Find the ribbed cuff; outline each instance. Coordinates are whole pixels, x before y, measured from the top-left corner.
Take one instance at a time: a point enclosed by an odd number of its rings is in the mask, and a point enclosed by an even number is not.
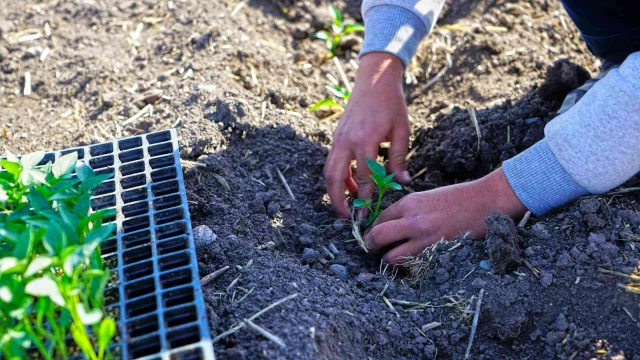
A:
[[[359,56],[361,57],[366,54],[372,52],[384,52],[392,54],[400,58],[406,68],[414,55],[418,46],[422,40],[427,34],[428,30],[425,26],[423,20],[411,11],[399,6],[389,5],[381,5],[372,7],[363,14],[365,23],[365,36],[363,46]]]
[[[506,177],[514,191],[526,208],[538,217],[552,210],[589,193],[586,189],[576,182],[558,161],[545,138],[528,149],[503,163],[502,167]]]

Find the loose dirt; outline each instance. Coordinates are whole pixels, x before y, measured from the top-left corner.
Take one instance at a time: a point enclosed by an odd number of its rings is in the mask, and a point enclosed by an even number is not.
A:
[[[486,242],[464,237],[440,243],[426,254],[421,278],[415,283],[402,272],[380,266],[380,259],[368,255],[353,242],[349,223],[337,219],[330,206],[321,172],[336,123],[306,110],[309,105],[327,95],[328,73],[339,79],[334,62],[325,60],[324,42],[311,39],[310,34],[328,20],[324,3],[304,0],[184,1],[15,1],[0,6],[0,143],[17,153],[87,144],[177,126],[181,139],[181,157],[206,164],[205,168],[185,165],[186,186],[194,225],[208,225],[217,237],[213,244],[197,248],[201,277],[229,265],[230,269],[203,288],[213,337],[280,299],[299,294],[253,321],[286,343],[284,348],[246,327],[214,344],[219,359],[401,359],[464,358],[479,290],[485,291],[470,357],[485,359],[507,358],[640,359],[640,295],[623,288],[640,269],[640,220],[637,191],[584,198],[543,218],[532,218],[522,228],[497,213],[487,220],[489,231]],[[552,120],[565,94],[599,70],[600,63],[585,47],[558,1],[452,1],[448,1],[440,22],[407,71],[405,88],[414,131],[410,171],[428,170],[402,191],[388,194],[386,206],[407,193],[478,178],[543,137],[544,124]],[[360,38],[351,38],[341,62],[349,78],[353,80]],[[359,3],[339,1],[335,4],[357,19]],[[475,107],[482,137],[480,144],[466,107]],[[123,127],[123,123],[150,103],[154,111]],[[30,72],[33,94],[23,96],[25,73]],[[38,33],[40,39],[20,43],[21,36]],[[277,170],[281,171],[294,197],[286,192]]]

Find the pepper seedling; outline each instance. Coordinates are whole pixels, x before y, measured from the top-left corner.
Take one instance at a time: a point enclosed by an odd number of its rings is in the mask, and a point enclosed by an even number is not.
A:
[[[334,98],[328,97],[317,102],[310,106],[309,109],[311,111],[332,109],[336,109],[340,112],[344,112],[344,109]],[[339,99],[341,99],[344,105],[348,103],[350,96],[350,91],[340,86],[326,86],[327,90],[333,95]]]
[[[335,5],[329,5],[328,8],[333,21],[327,25],[330,30],[322,30],[315,33],[314,35],[316,39],[324,40],[329,51],[328,57],[331,58],[336,55],[341,41],[344,36],[351,33],[359,33],[364,32],[364,25],[357,23],[345,23],[343,14]]]
[[[401,185],[393,181],[394,173],[388,174],[387,173],[383,165],[373,160],[366,158],[367,165],[371,171],[371,177],[378,190],[378,200],[374,210],[371,199],[367,200],[360,199],[356,199],[353,204],[355,208],[366,208],[370,211],[367,225],[370,226],[374,223],[382,211],[381,206],[383,196],[386,190],[400,190],[402,189]]]

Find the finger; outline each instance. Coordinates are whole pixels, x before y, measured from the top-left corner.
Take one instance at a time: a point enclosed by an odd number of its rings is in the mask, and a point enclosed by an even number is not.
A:
[[[395,179],[399,182],[405,184],[409,182],[411,177],[406,169],[406,158],[408,151],[410,133],[408,128],[397,126],[393,131],[389,153],[389,169],[395,174]]]
[[[401,219],[403,216],[401,209],[400,200],[390,206],[382,212],[373,224],[372,228],[378,225],[389,221]]]
[[[349,172],[349,165],[352,159],[350,152],[338,148],[334,148],[329,155],[324,170],[325,180],[328,194],[331,200],[332,206],[335,212],[342,218],[348,218],[349,214],[348,205],[345,196],[345,182]]]
[[[402,219],[394,220],[383,223],[376,226],[366,233],[364,239],[371,252],[374,253],[378,252],[382,248],[398,241],[405,240],[411,236],[411,227],[407,226],[408,224]]]
[[[353,178],[353,173],[351,167],[352,166],[348,166],[349,170],[348,175],[345,181],[345,184],[349,193],[353,194],[357,194],[358,188],[357,184],[356,183]]]
[[[383,257],[383,262],[396,265],[400,265],[404,263],[407,259],[407,257],[412,257],[418,255],[427,247],[432,245],[437,240],[421,241],[413,239],[393,249],[386,253]]]

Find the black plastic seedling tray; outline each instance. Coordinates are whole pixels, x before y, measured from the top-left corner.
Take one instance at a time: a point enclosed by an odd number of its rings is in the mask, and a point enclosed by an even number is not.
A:
[[[122,359],[215,359],[199,280],[195,248],[183,179],[175,130],[167,130],[98,144],[48,153],[43,162],[53,161],[59,156],[76,151],[79,158],[99,173],[112,173],[114,177],[96,188],[92,203],[92,209],[116,208],[117,214],[113,222],[117,224],[117,236],[104,242],[101,248],[104,261],[111,270],[111,278],[105,292],[107,311],[118,323],[119,339],[111,351]]]

